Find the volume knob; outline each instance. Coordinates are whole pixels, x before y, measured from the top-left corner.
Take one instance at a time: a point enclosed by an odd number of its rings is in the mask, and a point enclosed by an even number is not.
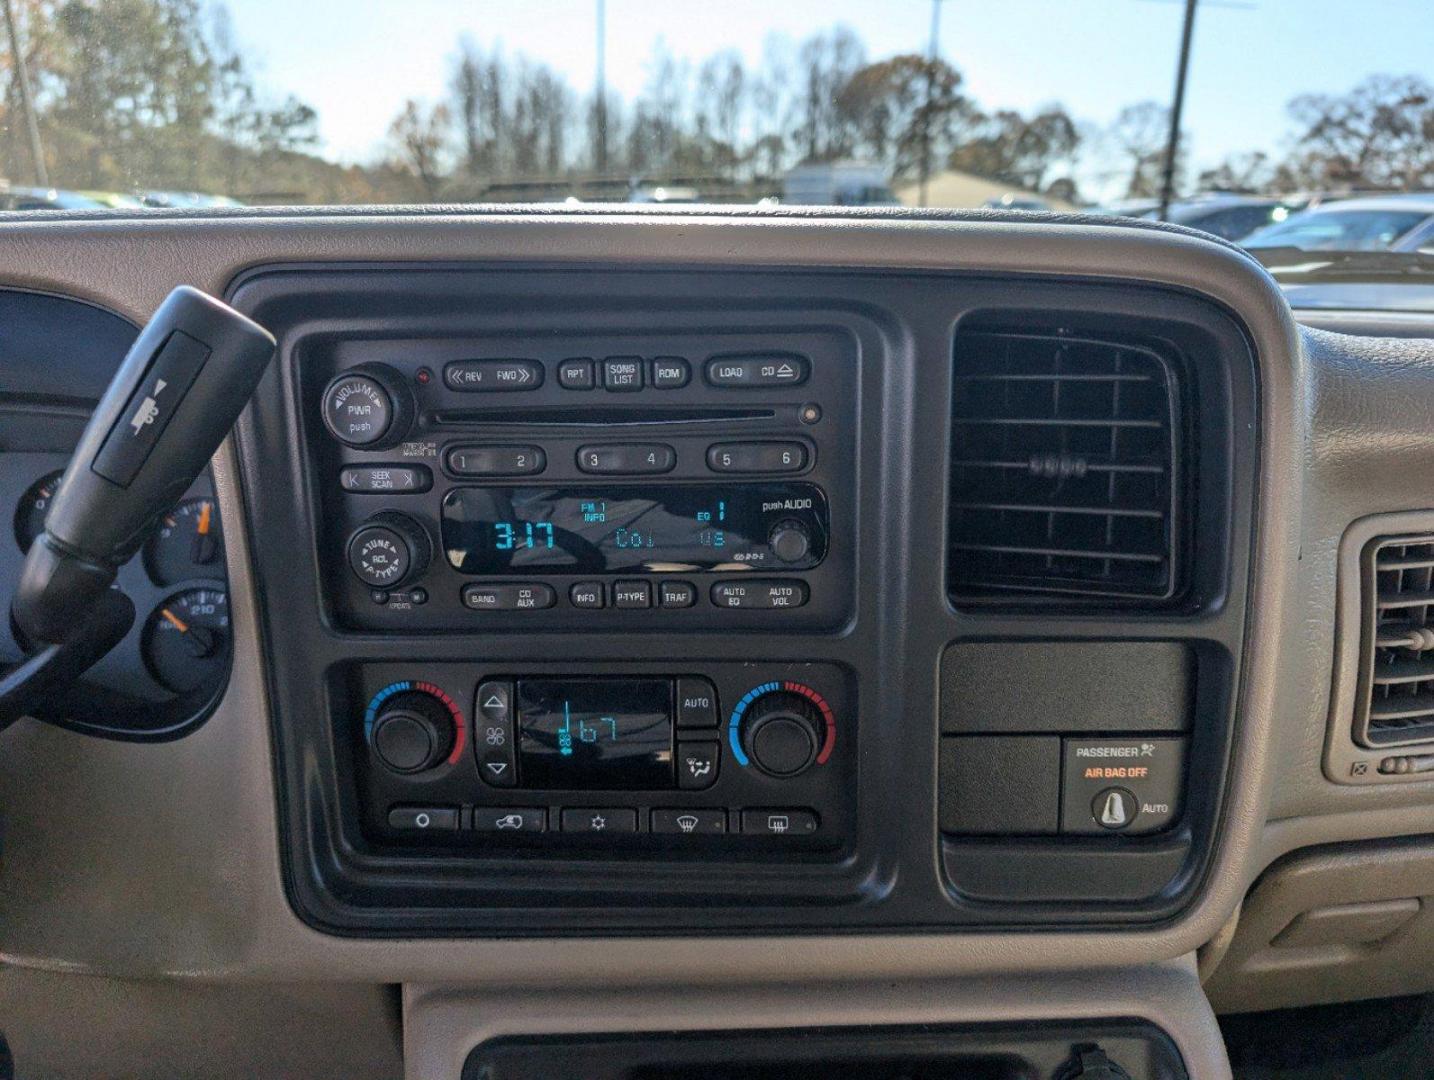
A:
[[[747,710],[742,723],[742,742],[749,758],[760,770],[773,777],[786,778],[799,775],[812,765],[819,751],[823,719],[813,704],[801,695],[783,691],[775,691],[758,697]]]
[[[416,410],[413,395],[401,373],[388,365],[375,363],[358,366],[333,379],[325,389],[323,397],[323,419],[330,433],[345,445],[364,450],[381,450],[396,445],[406,437],[414,421]]]

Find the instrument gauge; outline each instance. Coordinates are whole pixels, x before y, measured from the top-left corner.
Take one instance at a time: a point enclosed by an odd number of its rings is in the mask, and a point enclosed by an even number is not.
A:
[[[146,665],[157,682],[176,694],[216,690],[223,680],[228,667],[231,639],[227,593],[220,587],[201,587],[183,591],[171,596],[152,613],[146,623],[142,638],[142,650]]]
[[[156,584],[164,586],[198,578],[224,578],[223,537],[216,505],[212,497],[186,499],[161,518],[159,528],[145,545],[144,562],[147,571]]]
[[[24,494],[16,513],[15,532],[17,542],[22,551],[26,551],[43,531],[47,513],[64,471],[57,470],[36,481]]]

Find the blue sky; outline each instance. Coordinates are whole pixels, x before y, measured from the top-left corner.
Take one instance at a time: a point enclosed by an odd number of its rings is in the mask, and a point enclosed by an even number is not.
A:
[[[259,58],[263,86],[273,94],[295,93],[318,109],[324,153],[342,160],[366,162],[379,153],[388,123],[407,97],[436,100],[445,95],[450,63],[461,35],[545,62],[584,92],[594,84],[594,1],[583,0],[228,0],[236,37]],[[1185,125],[1197,169],[1243,150],[1281,151],[1287,126],[1284,105],[1297,92],[1343,92],[1370,73],[1419,74],[1434,82],[1434,0],[1204,0],[1198,16]],[[942,0],[940,42],[943,55],[964,73],[967,89],[984,108],[1029,108],[1057,100],[1082,120],[1107,125],[1124,104],[1147,98],[1169,101],[1182,13],[1180,0]],[[925,50],[930,24],[931,0],[607,0],[608,84],[632,98],[647,79],[647,60],[659,35],[676,55],[697,61],[724,48],[737,48],[755,66],[769,33],[800,39],[815,30],[845,23],[865,39],[870,57]]]

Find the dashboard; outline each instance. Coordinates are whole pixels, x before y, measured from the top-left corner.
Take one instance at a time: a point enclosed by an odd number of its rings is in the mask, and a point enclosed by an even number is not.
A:
[[[212,469],[160,520],[118,583],[141,611],[131,636],[75,688],[65,727],[24,724],[6,734],[0,954],[14,970],[61,965],[99,975],[372,986],[358,1017],[388,1014],[379,987],[401,987],[402,1045],[410,1075],[540,1075],[552,1047],[542,1039],[650,1030],[1069,1021],[1147,1061],[1145,1076],[1228,1076],[1201,974],[1220,1001],[1301,1000],[1300,973],[1245,938],[1286,860],[1421,842],[1433,800],[1417,718],[1370,699],[1360,558],[1392,538],[1417,561],[1431,498],[1407,467],[1424,463],[1430,387],[1427,342],[1301,329],[1264,270],[1237,250],[1174,228],[872,215],[663,213],[119,216],[83,225],[109,248],[20,221],[0,231],[22,270],[5,283],[0,453],[1,599],[95,399],[147,313],[181,280],[209,290],[275,334],[279,350]],[[1418,985],[1417,959],[1337,950],[1300,955],[1335,981],[1382,966],[1397,987]],[[65,928],[119,917],[131,929],[102,938]],[[823,1001],[782,999],[794,971]],[[1033,1063],[1054,1051],[1003,1028]],[[60,363],[76,373],[60,395],[49,376]],[[121,767],[137,779],[120,791],[102,779]]]

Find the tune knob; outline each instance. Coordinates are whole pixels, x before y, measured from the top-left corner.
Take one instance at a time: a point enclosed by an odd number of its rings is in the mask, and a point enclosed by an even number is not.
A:
[[[823,719],[817,707],[802,695],[785,691],[773,691],[760,696],[749,705],[742,721],[742,742],[747,755],[753,764],[768,775],[779,778],[793,777],[805,771],[816,759],[821,743]]]
[[[452,752],[455,736],[455,725],[449,709],[431,694],[421,691],[411,691],[394,695],[385,701],[373,724],[370,734],[371,746],[378,759],[391,770],[405,774],[419,772],[439,764]]]
[[[372,363],[354,368],[333,379],[325,389],[323,397],[323,419],[330,433],[345,445],[366,450],[380,450],[396,445],[406,437],[413,423],[416,411],[413,395],[401,373],[387,364]]]
[[[347,558],[351,570],[360,581],[374,589],[392,590],[422,575],[431,557],[432,546],[427,530],[408,515],[396,512],[383,512],[372,517],[351,535],[347,545]]]

